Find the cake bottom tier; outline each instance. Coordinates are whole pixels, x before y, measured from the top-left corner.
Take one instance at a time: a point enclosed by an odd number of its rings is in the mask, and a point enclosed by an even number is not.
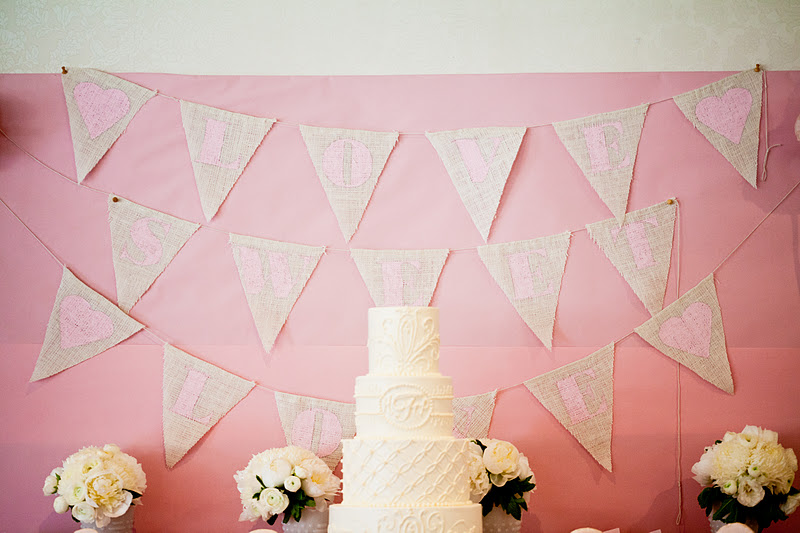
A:
[[[468,504],[459,506],[418,507],[410,508],[384,507],[367,507],[344,505],[331,505],[330,509],[328,533],[482,533],[482,512],[480,504]]]

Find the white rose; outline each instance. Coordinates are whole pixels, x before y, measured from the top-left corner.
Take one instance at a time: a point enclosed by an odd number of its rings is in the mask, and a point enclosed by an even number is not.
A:
[[[288,496],[278,489],[273,487],[263,490],[258,501],[264,502],[267,511],[271,514],[280,514],[288,507],[289,501]]]
[[[737,497],[738,502],[747,507],[753,507],[763,500],[765,493],[764,487],[755,480],[745,476],[739,483],[738,488],[738,493]]]
[[[72,511],[72,516],[77,520],[84,523],[91,522],[95,521],[95,510],[89,503],[85,502],[81,502],[73,506]]]
[[[69,509],[69,505],[65,499],[61,496],[58,496],[53,503],[53,507],[56,513],[62,514],[67,512]]]
[[[301,488],[302,483],[300,479],[293,475],[285,479],[283,484],[286,489],[290,492],[295,492]]]
[[[70,480],[67,482],[63,482],[59,483],[58,492],[67,502],[71,506],[73,506],[84,501],[86,494],[86,489],[84,483]]]
[[[490,474],[505,474],[518,473],[519,463],[519,453],[515,446],[509,442],[498,440],[490,440],[483,454],[483,460],[486,467]]]
[[[58,478],[53,475],[48,475],[45,479],[43,490],[44,495],[49,495],[53,494],[57,492],[58,484]]]
[[[798,493],[787,497],[786,501],[780,505],[780,510],[787,516],[794,513],[800,503],[800,493]]]
[[[720,490],[725,494],[729,495],[733,495],[737,494],[738,490],[738,485],[736,480],[729,480],[719,485]]]

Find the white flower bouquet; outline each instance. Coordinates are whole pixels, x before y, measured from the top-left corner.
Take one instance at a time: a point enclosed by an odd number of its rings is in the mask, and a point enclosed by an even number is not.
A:
[[[740,522],[757,523],[760,531],[777,521],[784,520],[795,511],[800,503],[800,491],[792,486],[798,465],[794,450],[783,448],[778,442],[778,433],[755,426],[746,426],[741,433],[727,432],[723,438],[705,450],[699,461],[692,468],[696,481],[705,487],[698,497],[699,504],[712,519],[727,523]]]
[[[473,501],[481,503],[484,517],[495,507],[499,506],[503,511],[520,521],[522,510],[527,510],[531,493],[535,488],[535,479],[527,458],[512,444],[506,441],[491,439],[475,439],[470,444],[470,473],[471,495]]]
[[[300,521],[303,509],[309,507],[322,512],[334,498],[340,486],[340,480],[323,461],[312,452],[296,446],[287,447],[269,449],[253,456],[245,469],[237,472],[234,476],[240,494],[243,510],[239,519],[254,521],[261,517],[270,525],[274,524],[279,514],[284,513],[283,524],[292,519]]]
[[[131,505],[141,504],[140,499],[146,488],[146,478],[140,464],[131,456],[121,451],[118,446],[110,444],[102,447],[85,447],[64,460],[62,466],[56,468],[46,477],[43,489],[45,495],[58,494],[53,504],[54,510],[60,514],[71,510],[72,517],[76,522],[89,523],[94,522],[97,527],[106,527],[112,518],[120,517],[127,512]]]

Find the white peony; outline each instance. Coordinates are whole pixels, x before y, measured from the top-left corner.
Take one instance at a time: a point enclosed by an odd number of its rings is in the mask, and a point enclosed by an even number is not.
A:
[[[285,479],[283,484],[286,489],[290,492],[295,492],[300,489],[302,484],[301,480],[297,477],[292,475]]]
[[[507,475],[518,472],[519,464],[519,453],[516,447],[512,444],[508,442],[494,439],[489,439],[482,442],[487,446],[483,453],[483,460],[486,467],[490,474],[501,475]]]
[[[758,481],[746,476],[739,481],[738,488],[738,493],[736,497],[739,503],[747,507],[753,507],[763,500],[765,493],[765,489]]]
[[[268,487],[277,487],[281,485],[286,478],[292,474],[292,465],[286,460],[282,458],[274,458],[264,465],[262,469],[258,472],[264,484]]]
[[[279,514],[283,512],[289,505],[289,499],[287,495],[275,487],[263,490],[259,499],[259,503],[263,502],[264,507],[270,515]]]
[[[329,470],[326,465],[325,468],[314,468],[306,478],[302,479],[301,484],[303,490],[309,497],[316,498],[328,494],[335,493],[338,489],[339,481]]]
[[[45,479],[43,490],[44,495],[49,495],[53,494],[57,492],[58,484],[58,478],[53,475],[48,475]]]
[[[95,509],[87,502],[80,502],[72,507],[72,516],[77,520],[84,523],[91,522],[95,521]]]
[[[713,482],[712,477],[714,451],[714,447],[706,448],[705,452],[701,457],[699,461],[692,466],[691,471],[695,475],[694,478],[701,486],[711,486]]]
[[[800,503],[800,493],[798,493],[787,497],[786,501],[780,505],[780,509],[786,516],[790,515],[794,513]]]
[[[67,512],[69,509],[69,505],[65,499],[61,495],[55,498],[53,503],[53,507],[56,513],[62,514]]]

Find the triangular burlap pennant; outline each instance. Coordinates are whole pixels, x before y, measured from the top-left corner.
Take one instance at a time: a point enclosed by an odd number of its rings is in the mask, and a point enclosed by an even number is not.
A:
[[[456,438],[483,438],[488,437],[488,433],[494,409],[497,390],[495,390],[484,394],[455,398],[453,400],[454,423],[453,434]]]
[[[71,131],[78,181],[81,182],[124,131],[139,110],[156,92],[109,74],[92,69],[70,68],[67,73],[61,76]]]
[[[449,249],[397,250],[385,250],[351,249],[350,252],[376,306],[428,306],[430,302],[446,259],[449,253]]]
[[[427,137],[438,153],[460,196],[463,203],[484,240],[487,240],[507,179],[520,147],[526,127],[486,127],[427,133]]]
[[[254,388],[255,384],[190,355],[166,343],[164,350],[163,383],[162,388],[163,398],[162,411],[166,466],[171,468],[224,416]]]
[[[537,399],[579,442],[604,468],[612,472],[611,447],[613,416],[613,389],[614,345],[613,343],[584,358],[537,377],[528,380],[523,383]]]
[[[240,279],[264,349],[269,352],[295,303],[306,284],[324,251],[324,247],[315,247],[269,240],[233,234],[229,235],[234,258],[240,275]]]
[[[388,158],[398,138],[398,132],[379,132],[358,130],[323,128],[300,125],[300,130],[310,156],[345,239],[349,241],[355,232],[359,224]]]
[[[351,439],[355,434],[355,404],[339,402],[284,393],[274,392],[277,406],[287,444],[299,446],[315,453],[333,470],[340,461],[342,454],[341,439]]]
[[[589,235],[605,254],[627,282],[651,314],[654,315],[662,309],[671,258],[674,227],[677,209],[677,203],[672,199],[671,203],[665,202],[627,214],[624,225],[620,227],[615,218],[586,225]]]
[[[42,347],[31,378],[31,382],[46,378],[97,355],[114,346],[145,327],[127,315],[111,302],[76,278],[68,269],[64,267],[61,282],[50,317]]]
[[[547,348],[551,350],[555,314],[571,236],[569,232],[536,239],[482,246],[478,247],[478,253],[492,276],[504,292],[526,323]]]
[[[760,137],[762,91],[762,73],[750,69],[703,87],[674,97],[674,101],[686,117],[753,187],[757,186],[758,149]]]
[[[636,333],[661,352],[688,368],[707,381],[730,394],[734,393],[733,382],[726,347],[721,313],[712,274],[645,323],[635,329]]]
[[[275,121],[271,119],[256,117],[227,111],[208,106],[180,101],[182,120],[202,208],[206,219],[210,220],[217,212],[254,153]]]
[[[553,126],[560,139],[580,168],[593,188],[612,213],[620,225],[624,221],[637,153],[645,117],[649,104],[644,104],[636,107],[555,123]]]
[[[137,204],[112,195],[108,201],[113,260],[117,291],[117,300],[121,310],[129,311],[163,271],[200,225],[183,220]]]

